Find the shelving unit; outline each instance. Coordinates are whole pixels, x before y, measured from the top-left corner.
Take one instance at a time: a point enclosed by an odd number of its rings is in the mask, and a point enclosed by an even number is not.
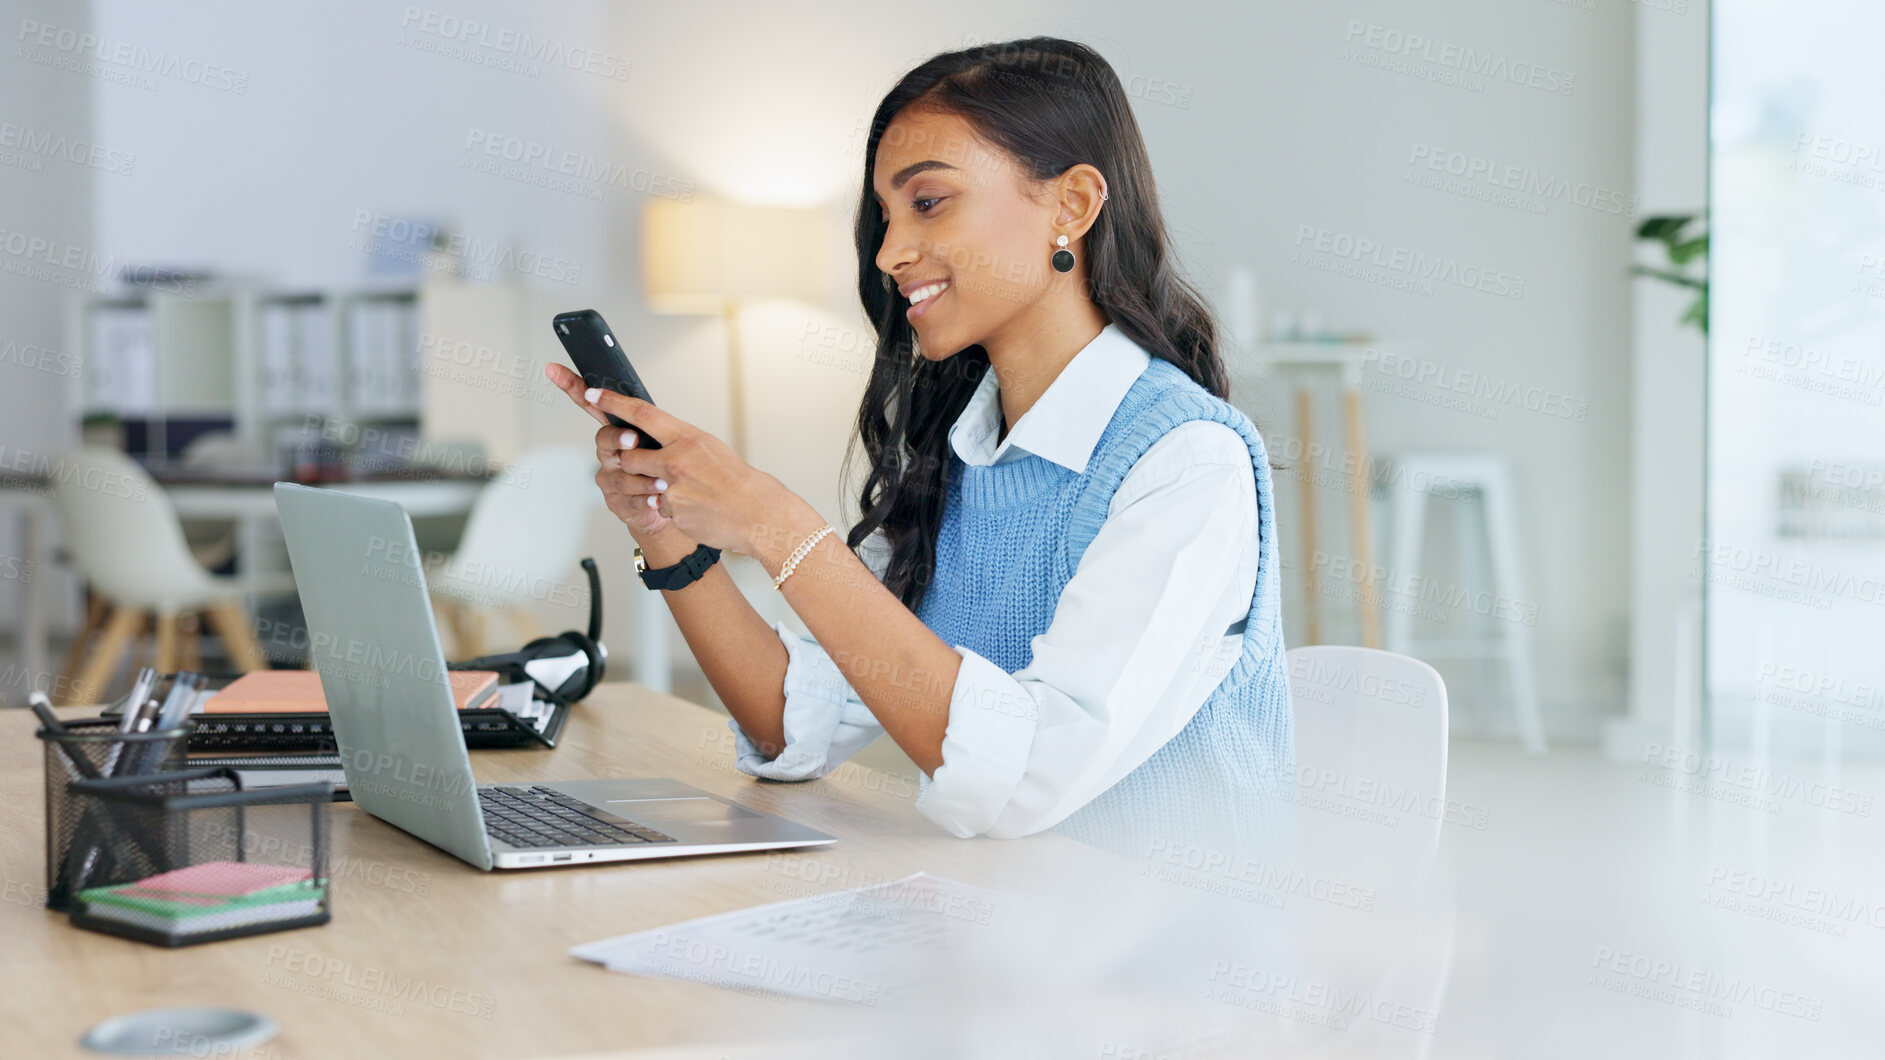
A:
[[[68,312],[69,347],[84,357],[85,369],[71,378],[67,409],[79,421],[100,413],[148,423],[147,452],[163,455],[173,444],[172,424],[181,421],[226,420],[241,458],[261,467],[281,463],[284,444],[320,419],[349,425],[418,424],[421,408],[418,289],[408,285],[311,289],[283,288],[252,282],[210,284],[190,293],[152,291],[74,298]]]

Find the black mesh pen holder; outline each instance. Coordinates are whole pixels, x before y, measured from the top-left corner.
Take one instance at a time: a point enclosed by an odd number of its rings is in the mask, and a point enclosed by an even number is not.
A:
[[[39,729],[36,734],[43,741],[47,852],[46,881],[48,908],[66,912],[73,889],[68,869],[85,868],[85,862],[68,864],[69,841],[80,830],[79,811],[68,798],[68,786],[71,782],[174,771],[183,765],[194,721],[188,718],[173,728],[141,733],[120,733],[117,720],[99,719],[66,722],[62,733]],[[104,853],[91,856],[89,871],[96,871]],[[109,822],[92,822],[84,826],[90,830]]]
[[[181,946],[327,923],[330,918],[328,831],[332,786],[324,782],[244,791],[233,769],[205,768],[156,774],[72,782],[67,793],[74,823],[86,830],[66,838],[70,918],[75,926],[165,946]]]

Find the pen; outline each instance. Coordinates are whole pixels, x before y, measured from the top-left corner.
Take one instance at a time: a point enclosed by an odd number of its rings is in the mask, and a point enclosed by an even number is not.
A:
[[[187,716],[193,699],[198,677],[197,673],[186,671],[178,674],[174,680],[155,726],[159,731],[171,728],[180,723],[183,717]]]
[[[175,725],[179,710],[187,706],[196,675],[188,671],[176,674],[162,703],[156,710],[148,712],[140,723],[139,732],[166,731]],[[160,741],[151,741],[151,745],[142,749],[132,772],[140,774],[156,771],[163,763],[164,752]]]
[[[43,693],[36,691],[29,693],[29,705],[44,727],[53,735],[63,735],[68,731],[65,725],[52,713],[50,699]],[[96,779],[99,775],[97,771],[83,754],[67,748],[64,757],[74,768],[88,779]]]
[[[140,671],[121,713],[119,731],[121,735],[133,732],[140,712],[139,707],[145,700],[157,676],[156,669],[144,666]],[[123,751],[124,742],[120,739],[109,751],[103,769],[103,776],[114,776]]]

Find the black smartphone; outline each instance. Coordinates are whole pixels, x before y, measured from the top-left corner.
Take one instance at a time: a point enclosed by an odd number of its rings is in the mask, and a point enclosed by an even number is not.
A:
[[[647,390],[602,317],[593,308],[559,314],[553,318],[554,331],[587,387],[608,389],[654,404]],[[638,429],[637,448],[660,449],[660,443],[646,432]],[[619,427],[633,427],[614,414],[605,414],[610,423]]]

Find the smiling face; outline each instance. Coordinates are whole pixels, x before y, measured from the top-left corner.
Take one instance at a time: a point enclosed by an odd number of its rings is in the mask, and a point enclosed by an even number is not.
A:
[[[886,127],[874,160],[871,185],[887,222],[875,262],[896,286],[925,358],[938,361],[1009,330],[1037,306],[1050,289],[1050,281],[1067,279],[1048,265],[1062,204],[1004,153],[977,138],[969,122],[955,114],[910,105]]]

